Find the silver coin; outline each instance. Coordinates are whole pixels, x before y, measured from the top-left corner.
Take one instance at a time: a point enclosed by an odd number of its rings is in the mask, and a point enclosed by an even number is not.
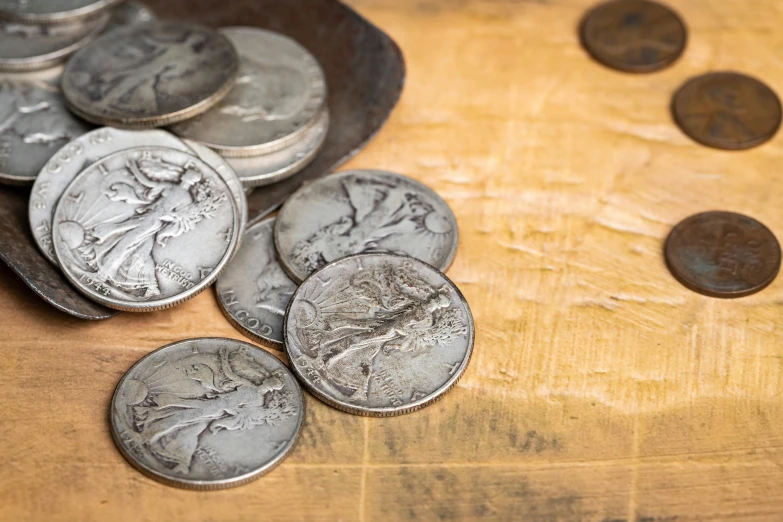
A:
[[[325,104],[327,89],[324,73],[315,58],[299,44],[282,35],[259,28],[223,28],[221,32],[234,44],[240,56],[240,73],[235,87],[221,103],[202,115],[174,126],[172,131],[181,136],[198,141],[218,151],[226,157],[242,157],[262,155],[286,148],[300,139],[305,131],[315,123]]]
[[[77,19],[94,17],[100,13],[110,8],[125,0],[0,0],[0,19],[29,24],[60,24],[77,20]]]
[[[54,26],[46,26],[26,25],[11,23],[0,23],[0,71],[24,71],[48,68],[64,62],[68,57],[94,40],[106,26],[110,15],[102,15],[101,17],[87,21]]]
[[[63,78],[63,91],[71,109],[86,120],[110,126],[137,128],[162,126],[189,118],[207,110],[224,98],[233,85],[239,66],[238,56],[231,42],[224,36],[211,29],[193,24],[176,22],[154,22],[148,24],[127,26],[111,31],[75,54],[66,66]]]
[[[276,223],[275,240],[281,263],[294,281],[300,282],[315,271],[329,263],[352,254],[379,252],[406,254],[417,258],[443,271],[449,267],[455,257],[458,243],[458,228],[456,220],[448,205],[433,191],[419,182],[397,174],[379,171],[357,170],[333,175],[305,185],[290,197],[281,210]]]
[[[56,207],[52,234],[57,259],[64,273],[77,289],[96,302],[118,310],[140,312],[158,310],[175,306],[197,295],[215,280],[233,253],[237,239],[239,215],[226,182],[208,165],[194,155],[173,149],[158,147],[143,147],[122,151],[103,159],[84,170],[67,188]]]
[[[33,183],[41,169],[52,156],[56,152],[65,144],[90,130],[92,126],[78,119],[69,112],[58,87],[48,82],[32,80],[31,74],[26,74],[17,79],[0,78],[0,182],[18,185],[28,185]]]
[[[349,413],[372,416],[391,416],[412,412],[434,402],[455,385],[469,364],[474,340],[474,324],[469,306],[456,286],[444,275],[429,265],[411,257],[386,254],[363,254],[346,258],[327,266],[307,279],[294,294],[286,314],[284,329],[285,348],[295,374],[310,391],[326,403]]]
[[[281,181],[298,173],[312,162],[323,148],[328,132],[330,121],[328,110],[324,110],[314,125],[303,133],[302,139],[284,149],[261,156],[242,158],[228,158],[228,162],[235,170],[243,185],[250,187],[264,186]]]
[[[180,341],[163,347],[140,359],[121,379],[112,398],[110,417],[113,438],[120,451],[130,464],[149,477],[169,485],[190,489],[216,490],[245,484],[271,471],[291,452],[299,435],[304,417],[304,401],[302,391],[290,371],[274,356],[250,344],[230,339],[204,338]]]
[[[134,25],[153,22],[157,19],[153,11],[141,2],[133,1],[128,1],[122,3],[114,9],[107,30],[111,30],[116,28],[130,25]]]
[[[203,161],[211,167],[223,178],[230,190],[236,204],[239,216],[238,229],[238,240],[235,248],[235,252],[239,250],[242,241],[244,237],[245,228],[249,218],[249,211],[247,199],[244,188],[237,175],[233,169],[223,157],[206,147],[190,140],[183,140],[183,142],[189,148]]]
[[[70,184],[83,170],[106,157],[123,150],[146,146],[159,146],[194,154],[180,139],[162,130],[140,131],[127,131],[110,128],[100,128],[83,135],[70,142],[54,153],[40,170],[32,189],[29,204],[29,216],[33,238],[44,255],[50,262],[57,264],[52,237],[52,233],[55,208],[61,196]]]
[[[216,285],[219,306],[230,323],[246,336],[270,347],[282,349],[283,339],[283,320],[287,306],[297,286],[287,275],[278,262],[274,245],[274,218],[268,218],[249,227],[241,248],[220,276]]]

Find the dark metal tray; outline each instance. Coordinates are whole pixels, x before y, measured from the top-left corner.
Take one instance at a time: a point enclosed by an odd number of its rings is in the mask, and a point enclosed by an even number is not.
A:
[[[324,148],[315,161],[297,176],[273,185],[256,190],[249,198],[251,220],[270,213],[304,182],[328,174],[359,151],[379,130],[398,101],[404,84],[405,66],[401,51],[392,39],[354,11],[335,0],[145,0],[159,17],[192,21],[216,27],[231,26],[255,26],[272,30],[291,36],[311,51],[318,59],[326,73],[329,90],[329,105],[332,123]],[[32,239],[27,214],[29,190],[0,186],[0,257],[32,289],[47,302],[56,308],[79,318],[97,320],[111,317],[117,313],[83,298],[39,252]]]

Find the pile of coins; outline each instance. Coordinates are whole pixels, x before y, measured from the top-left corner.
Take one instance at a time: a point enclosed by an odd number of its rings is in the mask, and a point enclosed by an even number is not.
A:
[[[274,183],[302,171],[322,149],[329,127],[326,78],[316,59],[303,47],[288,37],[256,28],[234,27],[215,30],[188,23],[154,20],[154,15],[140,3],[111,0],[66,0],[58,3],[41,0],[2,0],[0,4],[0,183],[31,185],[50,157],[68,153],[70,142],[98,126],[135,130],[167,126],[168,132],[217,152],[230,166],[246,189]],[[86,28],[75,43],[64,36],[75,32],[77,28]]]
[[[178,21],[157,21],[142,5],[115,0],[0,0],[0,100],[0,180],[15,184],[32,184],[28,213],[33,237],[45,257],[59,268],[78,291],[98,303],[125,312],[150,312],[176,306],[216,283],[218,302],[227,319],[249,338],[286,353],[293,372],[272,355],[251,344],[228,339],[188,339],[161,348],[136,362],[118,384],[111,406],[111,430],[120,452],[140,471],[167,484],[196,489],[216,489],[242,484],[271,470],[290,452],[302,428],[304,400],[299,382],[326,404],[357,415],[388,416],[413,412],[439,399],[461,379],[471,357],[475,332],[471,312],[459,289],[443,273],[457,256],[458,224],[447,203],[423,184],[398,174],[378,171],[347,171],[304,185],[287,200],[278,216],[249,224],[246,191],[292,176],[311,162],[322,148],[329,128],[326,78],[316,59],[295,41],[276,33],[248,27],[213,29]]]
[[[666,242],[664,252],[667,265],[676,279],[690,289],[710,297],[729,298],[743,297],[761,291],[775,280],[781,267],[781,248],[773,233],[765,226],[752,218],[731,212],[709,211],[689,217],[674,228]],[[783,112],[779,98],[772,89],[757,79],[735,72],[711,72],[689,80],[674,94],[671,106],[674,120],[686,135],[702,145],[724,150],[745,150],[761,145],[774,137],[780,128]],[[649,0],[613,0],[597,6],[588,13],[581,24],[581,41],[590,55],[604,65],[624,72],[645,73],[659,71],[673,64],[685,51],[688,30],[682,20],[671,8]]]
[[[392,416],[416,411],[438,400],[457,383],[470,362],[475,334],[471,310],[457,287],[443,274],[456,256],[458,237],[457,221],[447,203],[423,184],[398,174],[367,170],[343,172],[303,186],[286,201],[278,216],[259,221],[246,228],[242,245],[219,277],[216,287],[219,304],[228,320],[247,337],[286,352],[293,374],[273,356],[247,343],[226,339],[193,339],[166,346],[141,359],[120,381],[112,401],[111,420],[113,437],[124,456],[140,471],[164,483],[194,489],[216,489],[243,484],[271,470],[289,453],[301,429],[305,406],[298,382],[325,403],[346,412],[366,416]]]

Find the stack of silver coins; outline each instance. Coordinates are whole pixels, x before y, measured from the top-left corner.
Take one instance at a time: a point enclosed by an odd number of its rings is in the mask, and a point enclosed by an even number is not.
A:
[[[112,435],[123,456],[140,471],[167,484],[196,489],[217,489],[245,483],[272,469],[291,451],[302,427],[305,403],[300,383],[326,404],[352,414],[381,417],[415,412],[444,396],[463,375],[473,351],[474,325],[469,307],[456,285],[443,274],[456,257],[459,233],[456,218],[444,200],[424,184],[399,174],[368,170],[344,172],[304,185],[288,199],[276,217],[248,223],[246,191],[290,177],[308,165],[322,149],[329,127],[326,78],[316,59],[299,44],[282,35],[255,28],[237,27],[216,30],[180,21],[159,21],[140,4],[106,0],[0,0],[0,163],[0,179],[12,184],[32,184],[29,206],[30,229],[42,253],[88,298],[119,311],[148,312],[174,307],[216,283],[218,302],[227,319],[248,338],[287,355],[291,371],[271,354],[251,344],[228,339],[186,339],[161,348],[137,362],[119,382],[111,406]]]

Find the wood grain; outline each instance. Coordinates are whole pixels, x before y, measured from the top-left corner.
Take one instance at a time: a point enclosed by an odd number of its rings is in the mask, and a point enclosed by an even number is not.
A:
[[[670,0],[691,29],[688,50],[676,66],[654,75],[624,75],[593,63],[579,45],[575,26],[592,0],[351,0],[350,4],[393,36],[405,51],[410,75],[402,103],[378,138],[346,167],[382,168],[409,174],[437,190],[454,207],[463,235],[458,258],[449,273],[471,303],[477,326],[476,354],[464,379],[444,400],[421,412],[394,419],[362,419],[334,411],[311,397],[303,438],[291,458],[266,478],[232,491],[193,493],[161,486],[135,472],[116,451],[108,434],[107,405],[116,382],[135,359],[164,344],[191,336],[240,336],[223,320],[211,291],[176,309],[148,315],[123,315],[102,324],[82,323],[46,307],[6,269],[0,270],[0,412],[0,519],[19,521],[356,521],[435,520],[657,522],[716,520],[773,521],[783,520],[783,329],[783,279],[757,295],[730,302],[690,293],[670,276],[661,258],[662,241],[674,223],[700,210],[725,209],[753,215],[783,239],[783,185],[780,170],[783,136],[749,152],[720,152],[691,143],[673,124],[668,110],[671,95],[686,78],[711,70],[734,69],[760,78],[783,93],[783,6],[775,0]]]

